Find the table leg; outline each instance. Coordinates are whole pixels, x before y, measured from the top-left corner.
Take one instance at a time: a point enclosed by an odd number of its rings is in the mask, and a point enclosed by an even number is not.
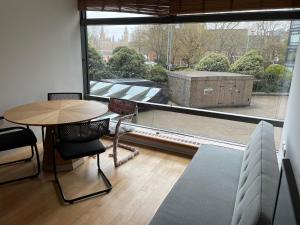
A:
[[[53,147],[52,136],[51,131],[56,128],[54,127],[47,127],[46,130],[45,142],[42,144],[44,144],[43,165],[43,169],[47,171],[53,171]],[[74,160],[63,160],[58,153],[57,155],[56,153],[56,157],[57,171],[68,171],[72,170],[80,165],[84,162],[83,158]]]

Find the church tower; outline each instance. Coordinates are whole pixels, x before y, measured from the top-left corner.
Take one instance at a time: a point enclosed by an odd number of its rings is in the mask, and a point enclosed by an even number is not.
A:
[[[105,35],[104,28],[105,27],[101,26],[100,39],[100,44],[99,42],[100,49],[103,49],[105,45],[106,38]]]
[[[127,25],[125,27],[124,35],[123,39],[125,43],[128,43],[129,39],[129,37]]]

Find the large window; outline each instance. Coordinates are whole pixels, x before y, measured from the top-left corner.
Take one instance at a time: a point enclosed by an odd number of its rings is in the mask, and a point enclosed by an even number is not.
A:
[[[88,48],[88,77],[90,85],[89,93],[95,96],[120,98],[142,102],[148,102],[199,109],[209,110],[283,120],[285,112],[292,75],[289,69],[284,66],[286,58],[293,61],[292,56],[287,55],[287,44],[289,39],[294,40],[296,36],[289,37],[290,21],[252,21],[250,22],[188,23],[172,24],[114,25],[93,25],[87,26]],[[203,117],[161,110],[141,110],[138,116],[138,124],[169,130],[245,143],[255,125],[248,126],[243,123]],[[276,130],[279,144],[280,129]]]

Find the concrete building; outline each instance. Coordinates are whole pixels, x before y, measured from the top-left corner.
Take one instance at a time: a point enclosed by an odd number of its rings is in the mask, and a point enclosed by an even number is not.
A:
[[[292,21],[290,27],[290,31],[288,41],[288,46],[286,55],[285,66],[291,70],[292,71],[293,71],[295,62],[296,53],[297,49],[300,39],[300,22],[299,20],[295,21]]]
[[[169,96],[170,100],[182,106],[195,108],[199,108],[233,106],[245,106],[250,105],[253,85],[253,76],[231,73],[199,71],[179,71],[177,72],[169,72],[168,76]]]

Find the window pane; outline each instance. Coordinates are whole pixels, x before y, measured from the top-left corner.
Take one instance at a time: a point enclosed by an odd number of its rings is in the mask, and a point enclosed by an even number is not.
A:
[[[138,117],[137,124],[149,127],[153,127],[158,128],[164,130],[174,131],[174,132],[187,134],[220,140],[243,144],[247,144],[249,142],[250,136],[254,130],[257,124],[252,124],[234,121],[225,120],[212,118],[204,117],[193,115],[187,115],[173,112],[169,112],[158,110],[152,110],[150,111],[143,111],[139,112]],[[274,132],[274,136],[277,150],[279,148],[281,139],[282,129],[280,128],[275,128]]]
[[[90,93],[94,95],[121,98],[129,100],[149,102],[187,107],[204,109],[277,119],[284,119],[285,112],[291,80],[296,50],[294,46],[299,40],[300,27],[295,29],[295,21],[266,21],[257,21],[253,22],[203,23],[168,24],[152,25],[130,25],[88,26],[89,54],[89,79],[91,83]],[[156,127],[180,131],[196,135],[198,134],[205,135],[205,126],[200,133],[199,127],[209,124],[197,122],[197,116],[193,117],[183,114],[174,118],[172,113],[152,110],[142,112],[141,125],[151,124]],[[230,129],[220,120],[215,120],[217,124],[225,129]],[[186,121],[186,126],[171,126],[178,122]],[[237,141],[238,137],[232,136],[231,141]],[[173,118],[174,122],[169,121],[163,118]],[[230,138],[224,130],[224,138]],[[246,138],[240,138],[242,144]],[[208,131],[205,136],[210,136]],[[293,27],[292,33],[289,28]]]

